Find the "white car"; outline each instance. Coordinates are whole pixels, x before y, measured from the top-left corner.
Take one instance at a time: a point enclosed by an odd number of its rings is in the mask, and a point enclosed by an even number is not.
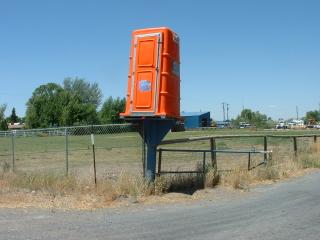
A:
[[[287,129],[288,127],[288,125],[283,121],[279,121],[277,125],[276,124],[276,129]]]

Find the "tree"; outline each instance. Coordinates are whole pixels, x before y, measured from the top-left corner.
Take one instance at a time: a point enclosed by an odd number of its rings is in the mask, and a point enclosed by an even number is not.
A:
[[[6,105],[5,104],[1,104],[3,105],[0,105],[0,130],[6,130],[8,129],[8,125],[6,120],[5,118],[5,114],[4,114],[6,109]]]
[[[63,110],[63,106],[65,106],[66,102],[64,91],[62,87],[55,83],[47,83],[49,84],[42,85],[35,89],[33,93],[31,98],[27,101],[26,122],[26,127],[32,128],[58,126],[61,124],[61,118]]]
[[[306,120],[307,122],[311,120],[312,121],[316,121],[316,122],[320,121],[320,112],[316,110],[314,111],[310,111],[306,113]]]
[[[240,122],[246,122],[258,128],[268,128],[272,127],[272,122],[271,118],[269,118],[264,114],[262,114],[258,111],[254,112],[250,109],[243,109],[238,117],[234,120],[233,121],[233,125],[239,126]]]
[[[13,108],[11,114],[9,118],[9,120],[12,124],[15,123],[19,122],[19,118],[16,114],[16,112],[15,108]]]
[[[102,95],[100,90],[97,84],[91,84],[82,79],[75,79],[67,78],[64,82],[64,88],[55,83],[50,83],[42,85],[35,89],[32,96],[27,103],[26,120],[26,127],[32,128],[58,126],[65,125],[65,126],[85,124],[95,124],[99,123],[97,108],[100,104]]]
[[[66,93],[66,97],[68,102],[64,108],[63,114],[62,121],[64,125],[70,125],[91,124],[95,124],[99,123],[99,120],[97,110],[98,107],[101,103],[102,99],[102,93],[97,83],[90,84],[83,79],[79,78],[71,79],[73,78],[66,78],[63,83],[64,89]]]
[[[79,78],[71,79],[73,78],[66,78],[63,83],[63,86],[66,91],[72,95],[76,95],[78,96],[81,103],[86,104],[93,104],[96,108],[101,104],[102,98],[102,93],[97,83],[90,84],[83,79]]]
[[[66,93],[67,95],[67,101],[68,103],[64,106],[62,116],[62,124],[67,126],[74,125],[92,124],[96,124],[99,123],[98,115],[96,110],[96,106],[93,104],[83,104],[81,101],[80,97],[77,95],[71,95],[70,93]]]
[[[122,112],[124,112],[125,108],[126,99],[124,98],[120,99],[118,96],[116,99],[114,99],[110,96],[104,103],[101,109],[100,114],[100,118],[102,123],[119,123],[124,122],[120,119],[119,114]]]

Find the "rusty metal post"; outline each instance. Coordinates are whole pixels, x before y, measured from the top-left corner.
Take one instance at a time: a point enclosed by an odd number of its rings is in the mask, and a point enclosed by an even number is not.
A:
[[[248,171],[250,171],[251,165],[251,154],[249,151],[248,156]]]
[[[95,146],[94,135],[95,134],[91,133],[91,140],[92,146],[93,160],[94,176],[94,181],[96,187],[97,185],[97,181],[96,166],[96,161],[95,150]]]
[[[69,161],[68,157],[69,153],[69,149],[68,144],[69,144],[68,139],[68,130],[69,129],[65,128],[65,160],[66,174],[65,172],[66,176],[68,176],[69,170]]]
[[[293,137],[293,145],[295,157],[297,157],[297,137]]]
[[[15,138],[14,134],[15,135],[13,130],[11,131],[11,135],[12,151],[12,170],[14,173],[15,169]]]
[[[268,148],[267,140],[267,136],[264,136],[264,151],[267,152]],[[264,153],[264,163],[268,162],[267,161],[267,153]]]

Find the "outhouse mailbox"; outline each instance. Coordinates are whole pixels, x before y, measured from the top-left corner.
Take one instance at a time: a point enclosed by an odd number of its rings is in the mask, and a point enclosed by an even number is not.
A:
[[[122,116],[127,117],[152,117],[171,118],[175,119],[180,118],[180,64],[179,41],[178,35],[168,28],[163,27],[159,28],[152,28],[133,31],[130,54],[130,64],[128,78],[128,89],[126,99],[126,109]]]
[[[131,43],[130,56],[130,64],[128,78],[128,88],[126,98],[126,105],[125,112],[119,115],[128,121],[132,121],[138,124],[140,135],[142,136],[147,147],[147,155],[145,165],[145,177],[150,181],[155,180],[156,159],[157,147],[168,132],[174,125],[176,120],[180,118],[180,61],[179,38],[177,34],[168,28],[164,27],[143,29],[133,31]]]

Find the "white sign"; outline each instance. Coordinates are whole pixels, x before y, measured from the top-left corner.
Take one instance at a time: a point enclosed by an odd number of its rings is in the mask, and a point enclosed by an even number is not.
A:
[[[94,142],[94,134],[91,134],[91,141],[92,145],[96,144]]]

